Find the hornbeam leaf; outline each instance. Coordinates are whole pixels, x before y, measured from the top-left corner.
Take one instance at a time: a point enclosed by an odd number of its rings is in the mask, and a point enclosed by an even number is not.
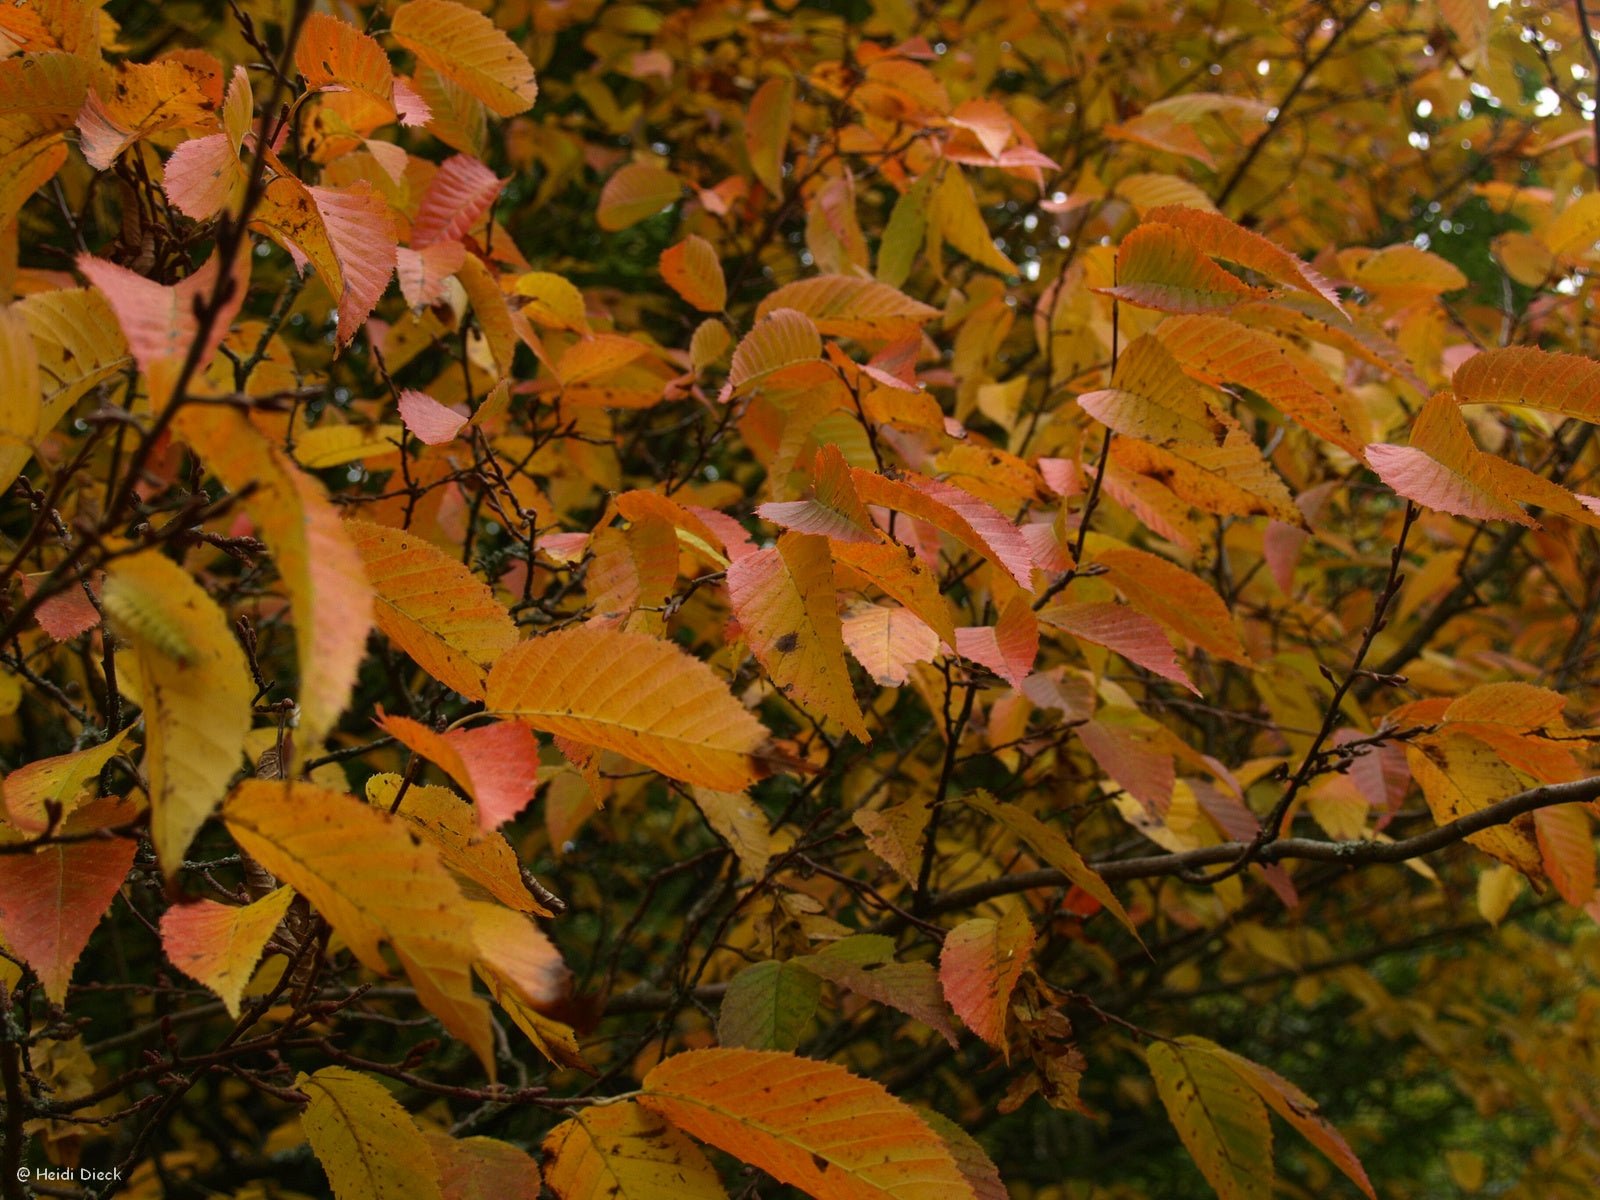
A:
[[[613,232],[625,229],[654,215],[678,200],[684,187],[678,176],[666,169],[635,163],[626,164],[608,179],[600,194],[596,215],[597,222],[604,231]]]
[[[246,492],[243,504],[258,526],[289,592],[295,618],[300,684],[300,743],[317,748],[338,720],[354,686],[372,620],[372,592],[349,533],[319,483],[295,466],[277,445],[270,443],[239,411],[217,407],[183,409],[174,423],[177,433],[199,453],[210,470],[234,493]]]
[[[874,1082],[856,1076],[835,1065],[775,1051],[712,1049],[683,1052],[658,1064],[646,1076],[637,1102],[686,1132],[822,1200],[973,1200],[973,1192],[944,1141],[909,1107]]]
[[[451,1033],[471,1047],[492,1076],[494,1059],[487,1005],[472,991],[473,938],[461,936],[467,901],[436,848],[410,830],[409,823],[351,796],[300,783],[249,779],[237,787],[223,808],[226,825],[242,849],[270,872],[299,891],[344,939],[360,963],[383,976],[390,972],[380,946],[389,944],[423,1003]]]
[[[662,1117],[630,1101],[585,1107],[574,1117],[558,1126],[544,1139],[545,1183],[560,1200],[697,1200],[717,1200],[727,1195],[717,1175],[702,1151]]]
[[[768,772],[756,754],[767,741],[767,729],[731,695],[726,684],[711,669],[670,642],[609,628],[574,626],[521,643],[500,657],[489,674],[486,703],[489,712],[522,720],[536,729],[621,753],[669,777],[723,791],[738,791]]]
[[[406,531],[354,520],[345,525],[376,597],[375,620],[379,629],[432,676],[470,699],[482,699],[488,667],[517,641],[516,627],[505,607],[495,599],[490,588],[455,557],[448,556],[428,542]]]
[[[1268,1200],[1273,1190],[1272,1134],[1267,1110],[1256,1092],[1218,1057],[1182,1039],[1175,1043],[1155,1042],[1146,1049],[1146,1059],[1158,1093],[1184,1145],[1221,1200]]]
[[[369,1077],[343,1067],[332,1066],[296,1077],[295,1086],[310,1098],[300,1120],[311,1148],[326,1173],[336,1200],[444,1200],[433,1156],[417,1125],[382,1084]]]
[[[229,782],[242,764],[245,737],[251,727],[254,690],[244,656],[225,614],[190,575],[158,551],[151,550],[113,561],[108,565],[103,604],[114,632],[130,644],[138,672],[137,693],[145,718],[145,761],[152,807],[151,833],[164,873],[174,876],[192,839],[223,798]]]
[[[513,909],[548,916],[553,915],[534,900],[522,875],[516,854],[502,833],[482,829],[474,809],[449,788],[412,783],[401,795],[402,776],[390,773],[372,775],[365,784],[366,800],[383,811],[396,811],[436,847],[445,866],[456,876],[469,900],[488,895]]]
[[[266,944],[284,916],[294,896],[293,888],[282,887],[243,907],[204,900],[171,906],[160,920],[161,942],[169,960],[186,974],[218,994],[229,1013],[237,1019],[240,1013],[240,1000]]]
[[[1144,214],[1144,222],[1177,227],[1206,254],[1227,260],[1282,284],[1318,295],[1343,312],[1337,293],[1329,282],[1315,270],[1270,240],[1213,211],[1182,205],[1156,208]]]
[[[522,51],[487,16],[453,0],[409,0],[395,10],[390,29],[395,40],[415,54],[419,60],[479,100],[498,116],[514,116],[530,108],[539,94],[534,69]]]
[[[459,154],[448,159],[437,168],[424,191],[411,227],[411,246],[419,250],[441,243],[460,240],[471,232],[490,210],[506,183],[474,156]]]
[[[861,741],[871,740],[855,697],[847,666],[827,539],[818,536],[791,532],[783,534],[775,548],[757,551],[731,563],[726,574],[732,610],[755,655],[780,692],[802,708],[840,723]]]
[[[823,335],[879,342],[919,337],[921,326],[938,315],[939,311],[882,282],[848,275],[826,275],[785,284],[764,297],[757,309],[758,318],[784,307],[806,314]]]

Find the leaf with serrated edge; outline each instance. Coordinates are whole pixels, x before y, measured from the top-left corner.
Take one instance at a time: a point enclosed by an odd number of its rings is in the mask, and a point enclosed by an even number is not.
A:
[[[966,920],[949,932],[940,951],[939,977],[947,1000],[967,1027],[1009,1059],[1009,1045],[1005,1034],[1011,994],[1028,962],[1035,934],[1023,907],[1012,904],[999,919],[983,917]]]
[[[767,729],[731,695],[725,682],[706,665],[670,642],[614,629],[574,626],[524,642],[500,657],[489,675],[486,705],[490,712],[522,720],[537,729],[621,753],[670,777],[724,791],[738,791],[766,773],[753,756],[767,742]]]
[[[781,536],[776,547],[745,556],[728,566],[727,580],[731,606],[746,640],[779,691],[796,704],[818,716],[834,719],[863,742],[871,739],[856,701],[846,663],[828,542],[822,537],[791,532]]]
[[[489,666],[517,642],[516,628],[506,608],[497,601],[489,587],[458,560],[412,533],[362,521],[349,521],[346,526],[376,597],[375,621],[380,629],[432,676],[471,699],[482,699]]]
[[[1221,1200],[1268,1200],[1273,1190],[1272,1134],[1269,1118],[1260,1097],[1227,1064],[1206,1051],[1180,1043],[1155,1042],[1146,1049],[1146,1059],[1159,1096],[1190,1155]]]
[[[718,1200],[726,1194],[716,1173],[700,1149],[662,1117],[630,1101],[590,1106],[551,1131],[543,1143],[546,1184],[559,1200],[680,1200],[691,1196],[699,1200]]]
[[[30,853],[0,854],[0,940],[37,974],[47,997],[58,1006],[65,1003],[73,969],[94,930],[116,896],[133,863],[137,845],[129,839],[47,845]]]
[[[973,1200],[972,1189],[960,1172],[946,1143],[909,1107],[874,1082],[856,1076],[835,1065],[774,1051],[714,1049],[683,1052],[660,1063],[645,1076],[638,1103],[666,1117],[678,1128],[822,1200]]]
[[[192,839],[223,798],[228,784],[242,763],[245,736],[251,727],[254,689],[242,651],[225,614],[188,573],[154,549],[110,563],[102,601],[116,633],[130,644],[138,671],[139,698],[145,719],[144,762],[152,805],[151,833],[164,873],[170,878],[175,874]],[[174,645],[167,631],[181,630],[183,645]]]
[[[231,1016],[239,1017],[240,1000],[266,944],[286,912],[295,894],[291,888],[281,887],[246,906],[228,905],[206,900],[170,907],[160,921],[162,945],[170,961],[186,974],[219,995]]]
[[[1138,931],[1129,916],[1103,879],[1074,849],[1064,834],[1015,804],[1002,804],[987,792],[981,790],[968,795],[967,802],[1025,842],[1045,861],[1068,876],[1073,883],[1091,895],[1138,939]]]
[[[755,964],[736,974],[722,998],[717,1025],[719,1043],[725,1047],[792,1051],[796,1049],[817,1008],[821,992],[821,978],[792,963],[768,961]]]
[[[462,892],[436,848],[411,831],[406,821],[349,796],[306,784],[247,779],[235,789],[224,808],[224,820],[241,848],[270,872],[299,891],[345,940],[354,955],[369,969],[385,976],[390,970],[379,947],[389,943],[423,1003],[453,1035],[469,1045],[492,1076],[494,1059],[487,1005],[472,992],[473,943],[461,935]]]
[[[443,1200],[432,1155],[413,1120],[379,1081],[344,1067],[329,1066],[311,1075],[299,1074],[294,1085],[310,1099],[300,1118],[307,1140],[326,1173],[336,1200]]]

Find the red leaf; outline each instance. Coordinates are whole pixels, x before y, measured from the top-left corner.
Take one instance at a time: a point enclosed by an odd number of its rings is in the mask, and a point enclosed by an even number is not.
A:
[[[1044,621],[1078,638],[1107,648],[1161,677],[1184,686],[1198,695],[1199,691],[1178,662],[1174,648],[1160,625],[1150,618],[1127,606],[1109,602],[1089,602],[1049,606],[1039,614]]]
[[[510,721],[440,734],[411,719],[381,714],[376,722],[388,733],[420,755],[435,763],[472,796],[477,805],[480,826],[490,830],[515,817],[533,798],[537,783],[538,743],[531,729],[519,722]]]
[[[410,241],[413,248],[420,249],[439,242],[463,239],[490,209],[505,184],[489,167],[470,155],[458,154],[449,159],[438,168],[423,194],[413,221]]]
[[[426,445],[440,445],[452,441],[467,423],[468,418],[440,403],[425,393],[414,389],[404,389],[398,399],[398,409],[407,430]]]
[[[37,973],[49,998],[58,1005],[64,1002],[75,963],[122,884],[134,860],[136,845],[131,840],[113,839],[49,845],[32,852],[0,856],[0,934],[8,947]]]

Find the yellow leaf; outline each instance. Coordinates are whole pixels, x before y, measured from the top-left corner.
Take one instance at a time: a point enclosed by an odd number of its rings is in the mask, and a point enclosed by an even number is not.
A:
[[[919,336],[921,325],[939,315],[939,310],[908,297],[897,289],[879,281],[844,275],[824,275],[784,285],[764,297],[757,309],[758,319],[784,307],[807,315],[823,335],[881,342]]]
[[[767,772],[756,756],[767,739],[767,730],[729,692],[726,683],[707,666],[672,643],[614,629],[574,626],[521,643],[500,657],[489,674],[486,705],[490,712],[521,719],[536,729],[621,753],[672,778],[724,791],[738,791]]]
[[[1505,763],[1490,747],[1472,737],[1450,731],[1447,725],[1443,731],[1406,743],[1406,759],[1437,823],[1441,825],[1534,786],[1535,781]],[[1542,857],[1532,837],[1531,818],[1523,817],[1512,822],[1468,835],[1468,842],[1534,878],[1542,874]]]
[[[1158,338],[1146,334],[1133,341],[1120,356],[1111,388],[1079,394],[1078,403],[1089,414],[1113,431],[1168,449],[1185,444],[1219,447],[1225,440],[1228,427],[1203,389],[1184,375],[1178,363]]]
[[[1264,291],[1247,285],[1210,260],[1183,232],[1171,225],[1145,224],[1136,227],[1117,247],[1115,287],[1099,289],[1128,303],[1172,313],[1197,313],[1230,308],[1240,303],[1264,296]]]
[[[151,834],[162,868],[169,878],[175,874],[194,835],[222,799],[231,778],[241,765],[245,737],[251,726],[254,685],[227,616],[188,573],[154,549],[113,561],[108,567],[102,602],[114,632],[130,644],[138,674],[138,692],[145,719],[145,761],[152,807]]]
[[[726,283],[719,257],[711,243],[695,234],[691,236],[662,252],[659,261],[662,278],[687,302],[703,312],[720,312],[727,304]]]
[[[909,1107],[874,1082],[858,1077],[838,1066],[777,1051],[712,1049],[685,1052],[661,1062],[646,1075],[637,1102],[690,1134],[821,1200],[974,1200],[972,1189],[958,1168],[946,1143]]]
[[[745,120],[744,143],[753,174],[772,195],[781,196],[783,189],[783,164],[792,118],[795,95],[795,82],[792,76],[785,75],[767,79],[757,90],[750,101]]]
[[[1483,403],[1534,408],[1600,424],[1600,362],[1584,356],[1544,351],[1533,347],[1505,347],[1475,354],[1456,370],[1450,384],[1461,405]]]
[[[1002,804],[987,792],[979,790],[967,796],[967,803],[1029,845],[1041,858],[1060,871],[1097,901],[1139,940],[1137,928],[1110,888],[1094,869],[1078,854],[1065,835],[1014,803]]]
[[[43,392],[38,432],[47,434],[74,404],[92,388],[124,369],[132,359],[109,303],[98,290],[83,288],[41,292],[24,298],[12,307],[25,321],[34,340]]]
[[[1272,1193],[1274,1173],[1270,1119],[1262,1100],[1227,1064],[1185,1038],[1175,1043],[1154,1042],[1146,1050],[1146,1059],[1161,1100],[1185,1147],[1221,1200],[1268,1200]]]
[[[507,610],[495,599],[489,587],[460,562],[412,533],[353,519],[345,525],[377,600],[375,618],[379,629],[431,675],[470,699],[481,699],[489,666],[517,642],[517,630]]]
[[[416,1124],[380,1082],[343,1067],[329,1066],[312,1075],[298,1074],[294,1085],[310,1098],[300,1120],[310,1146],[324,1169],[337,1200],[443,1200],[433,1157]]]
[[[685,1200],[717,1200],[726,1194],[716,1173],[701,1150],[678,1130],[638,1104],[628,1101],[586,1107],[550,1132],[544,1139],[545,1183],[560,1200]]]
[[[929,203],[927,220],[930,234],[935,233],[962,254],[981,265],[1002,275],[1017,274],[1017,266],[998,249],[986,225],[969,182],[959,168],[949,165]]]
[[[535,901],[522,877],[517,855],[503,834],[482,829],[473,808],[447,787],[413,784],[405,790],[398,813],[435,846],[444,865],[456,876],[467,898],[491,897],[516,910],[548,917],[553,914]],[[401,775],[381,772],[369,778],[364,788],[368,802],[388,813],[400,793]]]
[[[390,973],[380,945],[390,945],[421,1000],[451,1034],[469,1045],[492,1076],[494,1059],[488,1011],[484,1001],[473,994],[471,973],[476,947],[460,928],[467,901],[435,846],[416,835],[408,822],[350,796],[304,784],[249,779],[236,788],[223,810],[228,828],[242,849],[271,873],[300,892],[346,941],[354,955],[369,969],[382,975]]]
[[[517,278],[514,294],[528,298],[522,310],[529,319],[547,327],[587,333],[589,328],[583,295],[576,286],[562,276],[546,272],[528,272]]]
[[[395,39],[436,72],[455,83],[500,116],[515,116],[531,107],[539,95],[534,70],[524,53],[485,15],[453,0],[410,0],[395,10],[390,30]]]
[[[320,484],[300,470],[237,411],[215,407],[183,409],[174,423],[177,433],[203,457],[207,466],[234,493],[253,488],[243,500],[268,546],[290,596],[295,616],[300,686],[299,743],[317,748],[337,721],[352,691],[372,621],[372,596],[362,564],[337,513]]]
[[[266,943],[282,920],[295,894],[290,887],[281,887],[262,898],[244,906],[223,904],[208,900],[175,905],[164,912],[160,924],[162,944],[169,960],[186,974],[219,995],[231,1016],[239,1018],[240,1000],[261,956]]]
[[[726,573],[732,610],[754,653],[779,691],[793,702],[818,716],[835,720],[864,742],[871,739],[855,697],[846,662],[828,541],[820,536],[785,532],[775,548],[756,551],[733,562]]]
[[[678,200],[682,191],[682,184],[677,175],[664,169],[635,163],[625,165],[608,179],[600,194],[597,211],[597,221],[602,229],[613,232],[625,229],[657,213]]]
[[[31,457],[41,432],[41,384],[38,355],[26,323],[13,306],[0,307],[0,494],[6,493]]]
[[[58,819],[64,821],[85,799],[88,786],[117,752],[130,731],[131,726],[93,747],[59,756],[32,760],[5,776],[2,784],[6,819],[17,828],[26,832],[42,832],[49,827],[49,805],[60,808]]]
[[[356,462],[372,461],[399,454],[405,435],[405,427],[399,424],[367,426],[331,424],[297,433],[292,451],[295,462],[309,470],[321,470]]]

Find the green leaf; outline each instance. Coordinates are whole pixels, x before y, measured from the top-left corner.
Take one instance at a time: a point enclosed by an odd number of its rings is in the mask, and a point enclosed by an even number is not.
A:
[[[818,1005],[822,983],[817,976],[791,963],[769,961],[758,963],[740,972],[733,980],[723,998],[718,1017],[718,1040],[724,1046],[757,1049],[795,1050]]]

